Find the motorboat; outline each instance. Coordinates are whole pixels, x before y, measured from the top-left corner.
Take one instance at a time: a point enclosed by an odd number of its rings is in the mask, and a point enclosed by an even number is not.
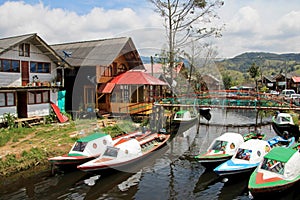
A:
[[[293,119],[293,115],[289,113],[277,113],[276,115],[272,117],[272,127],[276,134],[282,137],[286,137],[286,135],[289,137],[295,137],[296,140],[298,140],[300,135],[299,126],[296,124],[295,123]]]
[[[196,156],[195,157],[196,160],[202,164],[207,167],[210,165],[214,166],[223,162],[230,159],[236,152],[237,151],[239,146],[244,142],[244,139],[242,135],[238,133],[230,132],[226,132],[214,139],[206,151]]]
[[[102,154],[106,150],[106,146],[114,144],[111,136],[107,134],[98,132],[96,132],[86,136],[78,139],[73,145],[70,151],[66,154],[65,155],[48,158],[48,161],[53,165],[59,166],[68,165],[78,165],[93,159],[97,157]]]
[[[111,146],[107,146],[104,153],[98,157],[92,160],[77,166],[77,168],[85,172],[89,172],[107,169],[116,169],[125,168],[135,163],[149,155],[156,150],[157,150],[167,143],[168,139],[170,138],[170,134],[156,133],[152,133],[145,136],[126,138],[121,138],[118,142]]]
[[[269,152],[271,148],[270,144],[267,141],[263,140],[255,139],[251,139],[241,144],[237,151],[234,155],[230,160],[226,161],[215,168],[214,170],[219,176],[233,175],[252,172],[259,164],[263,159],[263,156]]]
[[[194,122],[198,119],[198,115],[200,115],[196,112],[187,110],[180,110],[176,112],[172,121],[173,124],[185,124]]]
[[[300,143],[298,143],[292,148],[280,147],[276,147],[272,149],[269,153],[265,155],[263,160],[256,170],[252,173],[249,180],[248,185],[249,190],[252,196],[256,197],[260,196],[264,196],[266,194],[270,194],[274,195],[277,192],[281,192],[286,190],[296,184],[300,179],[300,170],[299,166],[300,162],[300,154],[299,150],[300,146]]]

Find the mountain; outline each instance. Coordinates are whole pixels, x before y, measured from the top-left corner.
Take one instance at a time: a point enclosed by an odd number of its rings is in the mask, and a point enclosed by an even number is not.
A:
[[[246,74],[253,63],[261,67],[265,75],[275,75],[281,72],[286,71],[288,73],[293,72],[297,73],[298,69],[300,73],[300,54],[293,53],[281,54],[270,53],[262,52],[247,52],[232,58],[216,62],[223,67],[228,70],[233,70],[238,71]]]

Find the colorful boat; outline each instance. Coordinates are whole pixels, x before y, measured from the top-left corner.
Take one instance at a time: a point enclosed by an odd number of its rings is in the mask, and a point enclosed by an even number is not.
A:
[[[202,164],[207,167],[211,165],[214,166],[223,162],[230,159],[236,152],[238,148],[244,141],[242,134],[230,132],[227,132],[214,139],[213,141],[208,148],[207,151],[196,156],[195,155],[195,159],[199,161]]]
[[[295,140],[295,138],[294,137],[290,137],[286,139],[281,137],[282,136],[276,136],[274,137],[269,139],[268,142],[270,144],[271,148],[277,147],[280,146],[286,147],[290,147],[294,144]]]
[[[76,166],[80,164],[82,164],[88,161],[96,158],[102,154],[103,154],[106,149],[107,146],[111,146],[123,138],[127,138],[147,135],[152,132],[145,130],[144,132],[138,131],[121,135],[112,139],[110,135],[103,133],[97,132],[79,139],[75,142],[68,154],[60,156],[53,157],[48,159],[52,166],[57,166],[61,167],[66,166],[72,166],[70,165]]]
[[[114,144],[113,143],[113,141],[110,135],[102,133],[97,132],[82,138],[78,139],[74,144],[68,154],[60,156],[49,158],[48,161],[53,165],[59,166],[68,165],[78,165],[93,159],[97,157],[103,153],[106,149],[106,146]]]
[[[200,115],[196,112],[187,110],[181,110],[176,112],[172,121],[173,124],[186,124],[194,122],[198,119],[198,115]]]
[[[294,148],[277,147],[272,149],[269,153],[265,155],[263,161],[258,167],[251,175],[248,183],[248,187],[250,192],[252,196],[256,197],[268,194],[274,195],[278,192],[281,192],[290,188],[294,185],[300,181],[300,167],[299,169],[300,161],[300,154],[299,149],[300,145],[298,142]]]
[[[244,141],[247,141],[251,139],[258,139],[262,140],[265,139],[266,135],[267,134],[262,134],[261,132],[257,130],[258,131],[252,131],[248,133],[243,135]]]
[[[272,117],[272,127],[276,134],[282,137],[295,137],[296,140],[298,140],[300,134],[299,127],[296,123],[295,125],[292,114],[288,113],[279,113]]]
[[[221,164],[214,169],[214,173],[215,171],[219,176],[234,175],[244,173],[249,173],[253,171],[259,164],[263,159],[263,156],[269,152],[271,148],[271,147],[268,142],[264,140],[255,139],[251,139],[241,144],[234,156],[229,160]]]
[[[105,152],[97,158],[76,167],[79,169],[88,172],[113,168],[114,169],[119,169],[123,167],[127,168],[126,167],[144,158],[152,152],[160,148],[165,145],[170,137],[170,135],[166,134],[152,133],[142,137],[123,138],[116,143],[112,146],[107,146]]]

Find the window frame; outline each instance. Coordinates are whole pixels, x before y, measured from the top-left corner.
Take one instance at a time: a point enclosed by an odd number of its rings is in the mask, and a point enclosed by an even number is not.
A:
[[[41,104],[46,103],[50,103],[50,91],[48,90],[40,90],[36,91],[28,91],[28,105]],[[45,95],[46,93],[46,97]]]
[[[16,73],[20,73],[20,60],[8,59],[0,59],[0,72]]]
[[[30,44],[28,43],[22,43],[20,44],[19,45],[19,56],[26,57],[30,57]]]
[[[30,69],[30,73],[49,73],[50,75],[51,71],[51,63],[49,62],[42,62],[34,61],[30,61],[29,67]]]
[[[0,107],[7,107],[16,106],[16,93],[14,92],[0,92],[0,94],[4,94],[4,105],[1,105],[0,103]],[[11,101],[8,100],[12,97],[13,97],[12,99],[12,103],[11,105]],[[7,95],[12,94],[12,96],[10,97]],[[0,99],[1,97],[3,95],[0,95]]]

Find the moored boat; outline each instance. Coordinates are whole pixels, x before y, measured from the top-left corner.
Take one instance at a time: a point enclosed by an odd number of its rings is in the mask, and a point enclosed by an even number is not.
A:
[[[172,121],[173,124],[186,124],[195,122],[198,118],[198,114],[199,115],[197,112],[186,110],[181,110],[176,112]]]
[[[104,153],[95,159],[80,165],[76,167],[81,170],[86,172],[102,170],[111,168],[116,169],[125,168],[130,165],[149,155],[154,151],[160,148],[167,143],[168,139],[171,138],[169,134],[152,133],[142,137],[123,138],[116,143],[112,146],[107,146],[107,147]]]
[[[266,135],[266,134],[261,133],[260,130],[255,130],[257,131],[250,131],[250,132],[243,135],[244,141],[247,141],[251,139],[258,139],[262,140],[265,139]]]
[[[195,155],[195,159],[205,166],[207,167],[211,165],[212,166],[214,166],[223,162],[230,159],[236,152],[238,148],[244,141],[243,137],[241,134],[232,132],[227,132],[214,139],[213,141],[208,148],[207,151],[196,156]]]
[[[297,143],[294,148],[276,147],[272,149],[269,153],[264,156],[264,159],[255,171],[251,175],[248,183],[248,187],[251,194],[255,197],[270,194],[274,195],[277,192],[281,192],[290,188],[294,185],[300,181],[300,170],[299,166],[300,162],[300,155],[298,147],[300,147],[300,143]]]
[[[279,113],[272,117],[272,127],[276,134],[282,137],[295,137],[296,140],[298,140],[300,135],[299,126],[294,122],[292,114],[288,113]],[[288,134],[287,136],[285,135]]]
[[[152,132],[146,130],[143,132],[137,131],[130,133],[126,133],[119,136],[113,138],[108,134],[104,133],[96,132],[87,136],[80,138],[74,143],[70,151],[65,155],[48,158],[48,161],[51,163],[52,167],[55,166],[61,167],[68,166],[76,166],[84,163],[90,160],[94,159],[103,154],[107,146],[111,146],[123,138],[127,138],[140,136],[145,136]]]
[[[295,138],[293,137],[286,138],[286,139],[280,136],[276,136],[267,140],[271,147],[272,148],[280,146],[286,147],[290,147],[294,144],[295,140]]]
[[[214,173],[215,171],[219,176],[234,175],[244,173],[249,173],[253,171],[259,164],[262,160],[264,155],[269,152],[271,148],[268,142],[264,140],[255,139],[251,139],[241,144],[234,156],[229,160],[221,164],[214,169]]]
[[[113,141],[110,135],[103,133],[97,132],[90,135],[81,138],[76,141],[73,145],[71,149],[68,154],[60,156],[53,157],[48,159],[49,162],[53,165],[59,166],[70,165],[77,165],[88,161],[97,157],[102,154],[105,150],[107,145],[112,145]]]

